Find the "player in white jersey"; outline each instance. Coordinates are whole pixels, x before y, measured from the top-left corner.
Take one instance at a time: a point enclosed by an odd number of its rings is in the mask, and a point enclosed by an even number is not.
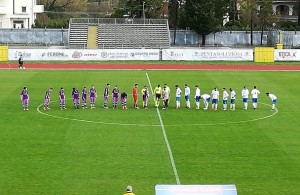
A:
[[[185,86],[185,96],[186,104],[186,108],[190,108],[190,89],[186,83]]]
[[[203,98],[204,108],[202,109],[207,110],[208,108],[208,107],[210,100],[210,95],[206,94],[204,94],[200,96],[201,98],[202,100]]]
[[[242,97],[243,105],[244,103],[244,108],[242,109],[247,110],[248,106],[248,103],[249,91],[245,85],[244,88],[243,88],[241,93]]]
[[[236,93],[231,87],[230,89],[230,99],[231,97],[230,104],[230,110],[235,110],[235,103],[236,97]]]
[[[272,107],[270,111],[274,111],[275,109],[275,104],[277,104],[277,97],[275,95],[268,92],[265,94],[271,99],[272,103]]]
[[[222,96],[223,100],[223,110],[227,110],[228,99],[229,95],[227,91],[226,92],[226,88],[223,88],[223,98]]]
[[[252,103],[254,109],[256,109],[257,108],[258,96],[260,93],[260,92],[256,87],[255,85],[251,91]]]
[[[212,98],[212,110],[217,110],[219,98],[219,92],[216,87],[212,90],[211,94]]]
[[[199,88],[198,85],[195,85],[196,90],[195,91],[195,97],[194,97],[196,105],[196,109],[200,109],[200,99],[201,93]]]
[[[175,95],[176,99],[176,109],[179,109],[180,107],[180,99],[182,91],[181,90],[178,85],[174,86],[176,87],[176,91]]]

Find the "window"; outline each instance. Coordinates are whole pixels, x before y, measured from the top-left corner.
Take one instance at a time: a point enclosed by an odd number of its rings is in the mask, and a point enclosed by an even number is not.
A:
[[[22,13],[26,13],[26,7],[22,6]]]

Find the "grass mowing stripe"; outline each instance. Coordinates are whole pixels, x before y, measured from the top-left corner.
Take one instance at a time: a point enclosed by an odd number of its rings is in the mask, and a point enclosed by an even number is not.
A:
[[[169,156],[173,170],[176,180],[176,183],[179,184],[180,184],[180,181],[176,167],[174,159],[170,145],[168,139],[164,126],[160,113],[159,109],[160,108],[156,107],[157,114],[160,122],[164,138],[166,145],[168,150]],[[146,73],[146,75],[151,91],[152,97],[153,95],[154,103],[155,101],[152,85],[148,74],[149,73]]]

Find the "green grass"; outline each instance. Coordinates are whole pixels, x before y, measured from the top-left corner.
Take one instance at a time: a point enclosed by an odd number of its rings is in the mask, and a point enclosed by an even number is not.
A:
[[[132,110],[131,88],[136,81],[141,87],[149,84],[144,71],[75,71],[1,70],[0,75],[0,111],[0,194],[122,194],[127,184],[133,185],[135,194],[153,195],[155,184],[175,184],[176,182],[157,113],[152,99],[150,99],[150,110]],[[300,189],[299,184],[300,176],[300,134],[299,130],[300,123],[298,115],[300,108],[298,103],[300,94],[298,85],[300,81],[299,72],[211,71],[148,71],[152,85],[168,83],[171,89],[171,108],[160,112],[174,158],[181,184],[236,184],[239,195],[299,194]],[[261,92],[259,108],[255,111],[251,109],[245,111],[241,109],[242,105],[238,99],[236,111],[211,111],[195,110],[192,102],[193,109],[174,109],[174,85],[178,84],[183,87],[186,82],[190,85],[193,93],[195,83],[200,86],[202,93],[209,93],[213,87],[231,87],[235,89],[239,100],[242,87],[246,85],[251,89],[255,84]],[[62,85],[66,90],[67,98],[71,97],[71,88],[77,86],[80,90],[84,86],[95,85],[98,91],[97,110],[74,110],[70,98],[67,103],[68,110],[58,110],[58,90]],[[101,109],[103,89],[106,83],[117,84],[121,90],[129,93],[128,110]],[[46,113],[58,117],[71,118],[76,120],[54,118],[40,114],[36,109],[42,103],[45,90],[49,87],[53,87],[51,110]],[[275,116],[261,120],[235,124],[229,123],[260,118],[270,115],[270,100],[264,93],[268,91],[275,93],[279,99],[277,107],[279,111]],[[23,86],[27,86],[30,93],[30,110],[26,112],[22,111],[19,94]],[[79,119],[93,122],[77,121]],[[118,124],[100,124],[105,123],[120,123]]]

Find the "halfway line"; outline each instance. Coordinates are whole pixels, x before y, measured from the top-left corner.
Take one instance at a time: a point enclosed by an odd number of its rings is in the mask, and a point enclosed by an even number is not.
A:
[[[163,122],[161,117],[160,112],[158,107],[156,107],[157,115],[159,119],[160,123],[164,138],[167,148],[169,155],[169,156],[173,170],[176,180],[176,183],[179,184],[180,184],[180,181],[177,171],[173,156],[172,152],[167,136]],[[147,81],[148,79],[149,86],[151,90],[152,95],[155,102],[155,100],[154,93],[152,87],[152,86],[148,73],[146,73]]]

